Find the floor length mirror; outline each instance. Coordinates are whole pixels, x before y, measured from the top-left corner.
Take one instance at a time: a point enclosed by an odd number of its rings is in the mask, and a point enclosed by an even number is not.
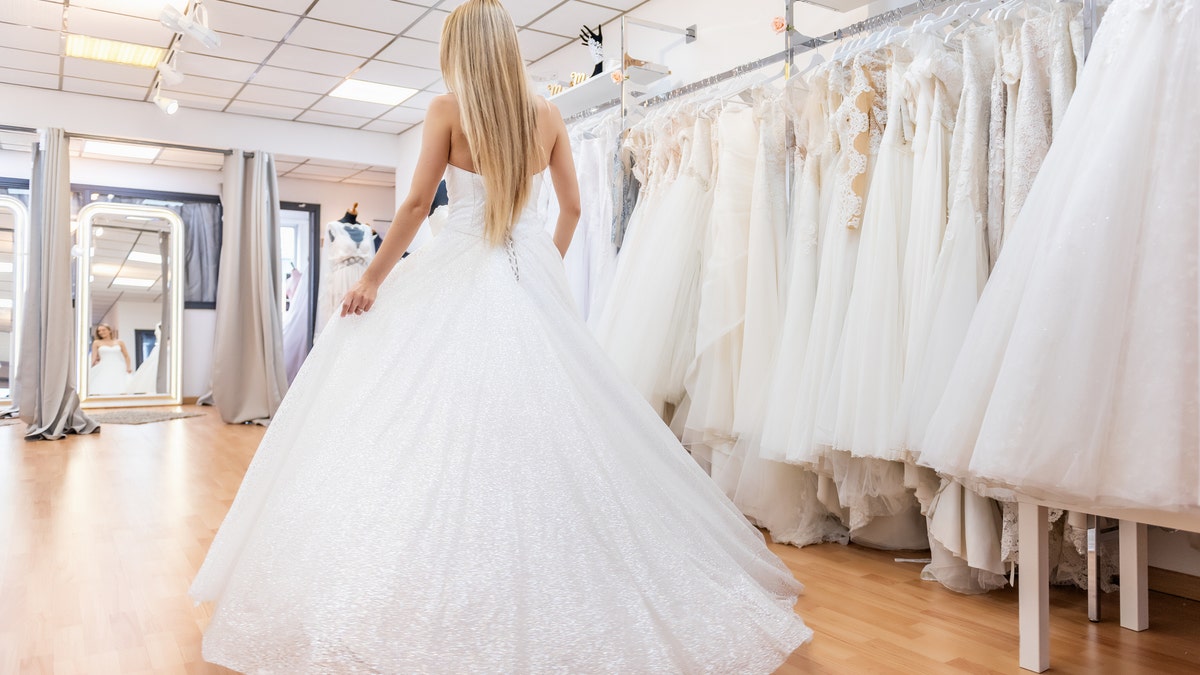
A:
[[[77,238],[80,251],[76,286],[78,339],[79,387],[83,404],[90,407],[173,405],[181,402],[181,334],[183,298],[183,223],[179,216],[167,208],[98,202],[83,207],[78,214]]]
[[[29,221],[27,209],[22,202],[12,196],[0,195],[0,408],[7,407],[12,403],[17,357],[19,353],[19,326],[23,293],[23,281],[25,274],[25,257],[23,253]]]

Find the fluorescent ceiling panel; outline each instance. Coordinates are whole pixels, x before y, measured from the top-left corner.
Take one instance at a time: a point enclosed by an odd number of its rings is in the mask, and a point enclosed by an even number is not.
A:
[[[65,54],[68,56],[153,69],[166,56],[166,50],[162,48],[90,37],[82,35],[67,34]]]
[[[334,97],[387,105],[398,105],[415,94],[418,90],[409,88],[354,79],[347,79],[329,94]]]
[[[156,264],[162,264],[162,259],[161,255],[138,251],[134,251],[129,253],[127,260],[137,262]]]
[[[114,157],[151,160],[157,157],[161,149],[157,147],[144,145],[116,143],[104,141],[85,140],[83,154],[98,155],[108,157]]]

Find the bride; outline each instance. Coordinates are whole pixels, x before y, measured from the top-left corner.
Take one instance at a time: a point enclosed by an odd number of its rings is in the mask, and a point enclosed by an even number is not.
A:
[[[753,528],[688,455],[646,402],[620,376],[589,334],[574,308],[561,262],[581,211],[566,127],[554,107],[529,92],[514,25],[499,0],[469,0],[450,13],[441,36],[441,69],[452,93],[431,102],[413,184],[376,258],[321,337],[267,432],[190,591],[195,599],[216,603],[202,646],[205,659],[246,673],[770,673],[812,634],[792,609],[800,586]],[[450,193],[449,219],[432,242],[393,271],[425,215],[444,173]],[[545,232],[535,196],[548,170],[561,206],[553,240]]]

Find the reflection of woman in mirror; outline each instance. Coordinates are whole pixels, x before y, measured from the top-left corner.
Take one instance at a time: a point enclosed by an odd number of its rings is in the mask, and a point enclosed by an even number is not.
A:
[[[91,354],[91,365],[88,384],[88,392],[92,395],[104,395],[123,394],[127,391],[129,376],[132,372],[132,364],[125,344],[117,339],[110,325],[102,323],[96,326],[94,330]]]

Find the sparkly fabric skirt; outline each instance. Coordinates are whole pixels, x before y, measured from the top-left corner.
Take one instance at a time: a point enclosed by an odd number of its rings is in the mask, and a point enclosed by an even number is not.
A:
[[[594,342],[573,306],[560,258],[541,227],[518,227],[511,252],[490,246],[453,217],[440,235],[391,273],[372,312],[329,322],[269,428],[191,591],[196,600],[217,602],[202,645],[205,659],[246,673],[770,673],[812,634],[792,609],[801,586],[753,528],[679,445],[676,438]]]

